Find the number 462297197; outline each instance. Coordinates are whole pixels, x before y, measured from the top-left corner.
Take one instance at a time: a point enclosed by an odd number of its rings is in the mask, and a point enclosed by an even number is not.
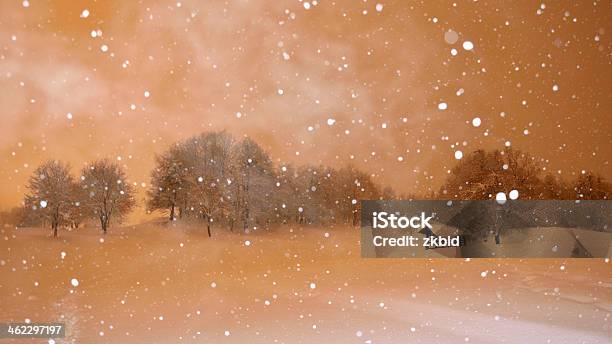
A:
[[[53,324],[0,324],[0,338],[13,338],[18,337],[22,338],[26,337],[39,338],[51,338],[64,337],[65,327],[64,329],[64,324],[55,323]]]

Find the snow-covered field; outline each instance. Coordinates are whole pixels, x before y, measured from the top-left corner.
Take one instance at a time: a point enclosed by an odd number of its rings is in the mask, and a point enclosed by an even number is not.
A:
[[[49,238],[49,230],[3,228],[0,244],[0,322],[65,322],[68,335],[55,343],[460,343],[608,343],[612,341],[612,265],[602,259],[566,260],[483,260],[445,259],[435,260],[361,259],[358,230],[346,228],[317,228],[281,227],[272,232],[244,235],[213,228],[213,238],[207,238],[204,228],[187,228],[142,225],[111,230],[105,237],[92,228],[60,233],[60,239]],[[42,339],[22,341],[26,343],[47,343]]]

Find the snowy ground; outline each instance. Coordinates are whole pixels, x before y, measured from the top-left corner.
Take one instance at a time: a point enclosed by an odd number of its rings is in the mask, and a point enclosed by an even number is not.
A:
[[[0,322],[66,322],[67,337],[55,343],[456,343],[608,343],[612,341],[612,266],[603,260],[430,260],[362,259],[359,255],[359,230],[343,228],[279,228],[276,232],[243,235],[215,232],[212,239],[207,238],[203,228],[184,229],[142,225],[134,228],[114,229],[104,238],[92,228],[62,233],[59,239],[50,238],[48,230],[3,228],[0,244]],[[47,343],[45,339],[22,341],[26,343]],[[78,279],[78,287],[71,284],[72,278]],[[0,343],[18,342],[4,339]]]

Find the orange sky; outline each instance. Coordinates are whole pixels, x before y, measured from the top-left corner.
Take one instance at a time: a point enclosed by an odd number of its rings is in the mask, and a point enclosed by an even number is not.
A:
[[[340,165],[350,162],[374,174],[377,181],[407,193],[439,188],[449,168],[455,164],[454,151],[503,148],[505,141],[540,158],[545,169],[569,178],[583,170],[594,170],[610,179],[612,74],[609,37],[612,12],[610,3],[557,1],[542,5],[529,1],[498,4],[492,1],[425,4],[406,1],[309,1],[310,8],[301,1],[40,1],[0,1],[0,160],[0,209],[20,204],[26,180],[39,162],[51,158],[67,160],[78,170],[87,161],[101,157],[122,158],[132,182],[148,183],[154,153],[163,151],[172,142],[206,130],[228,130],[237,136],[250,135],[260,142],[279,164],[286,162]],[[458,41],[450,45],[443,36],[450,29],[458,33]],[[464,41],[472,41],[475,47],[469,52],[462,47]],[[471,126],[474,116],[482,119],[480,127]],[[440,102],[448,103],[446,111],[437,109]]]

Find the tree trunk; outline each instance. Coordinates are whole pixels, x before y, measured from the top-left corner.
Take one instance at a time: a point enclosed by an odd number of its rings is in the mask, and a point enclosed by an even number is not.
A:
[[[185,213],[187,210],[187,199],[183,200],[183,205],[180,207],[179,212],[179,218],[181,218],[182,219],[185,214]]]
[[[243,218],[243,231],[246,233],[249,226],[250,209],[249,208],[248,199],[245,203],[245,206]]]
[[[106,216],[101,216],[100,218],[102,230],[103,230],[103,234],[105,234],[107,233],[108,221],[105,217]]]
[[[248,225],[250,214],[249,203],[249,186],[250,178],[248,166],[246,170],[244,193],[244,209],[244,215],[243,232],[247,232],[247,231],[249,224]]]
[[[175,204],[172,204],[171,207],[170,215],[169,219],[171,222],[175,220]]]
[[[207,222],[207,227],[208,237],[211,237],[211,230],[210,221]]]
[[[52,222],[52,226],[54,234],[53,233],[54,238],[56,238],[58,234],[59,219],[60,219],[59,211],[59,207],[57,207],[53,216]]]

